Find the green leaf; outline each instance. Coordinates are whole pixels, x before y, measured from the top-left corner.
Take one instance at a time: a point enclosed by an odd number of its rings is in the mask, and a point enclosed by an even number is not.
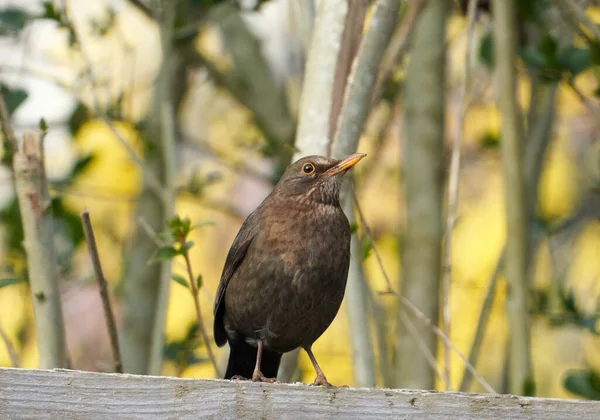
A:
[[[558,45],[554,37],[548,35],[543,37],[538,44],[537,48],[550,62],[553,57],[556,57],[558,49]]]
[[[590,55],[591,60],[594,65],[600,65],[600,41],[594,40],[595,41],[591,42],[589,47]]]
[[[362,261],[364,261],[370,256],[372,249],[372,242],[370,238],[368,238],[363,241],[362,246]]]
[[[154,252],[149,261],[148,264],[151,264],[171,259],[175,257],[181,253],[171,246],[165,246],[161,247]]]
[[[26,283],[24,279],[14,278],[6,278],[4,279],[0,279],[0,289],[8,286],[22,283]]]
[[[600,375],[596,372],[592,370],[586,370],[574,369],[568,371],[564,382],[564,386],[567,391],[590,400],[600,400]]]
[[[524,62],[531,67],[538,69],[542,69],[548,65],[547,58],[539,49],[534,46],[530,45],[522,49],[520,55]]]
[[[592,63],[589,49],[585,49],[579,48],[573,46],[569,46],[560,54],[559,59],[560,64],[564,68],[574,76],[582,72],[591,67]]]
[[[5,100],[9,114],[10,115],[26,100],[28,96],[27,92],[21,89],[13,89],[8,87],[3,84],[0,84],[0,88],[3,96]]]
[[[479,49],[479,55],[482,61],[488,66],[493,68],[494,66],[493,47],[493,43],[492,32],[490,31],[482,38]]]
[[[198,275],[196,281],[196,285],[198,290],[200,290],[202,286],[203,282],[203,278],[202,275]]]
[[[43,133],[47,133],[48,129],[48,125],[45,119],[43,118],[41,118],[39,122],[39,127],[41,132]]]
[[[175,282],[188,289],[190,288],[188,283],[185,278],[181,276],[176,274],[172,274],[171,277]]]
[[[53,1],[49,0],[47,0],[43,2],[44,12],[41,16],[43,18],[54,20],[60,23],[62,23],[61,16],[59,12],[55,9]]]
[[[177,241],[184,241],[187,237],[191,229],[191,223],[190,218],[186,217],[182,220],[177,214],[168,222],[168,226],[174,239]]]
[[[0,35],[6,35],[12,33],[16,33],[23,29],[26,23],[31,17],[31,16],[24,11],[18,8],[14,7],[7,7],[0,11]]]
[[[358,229],[358,225],[356,221],[352,221],[354,222],[350,223],[350,230],[351,234],[352,234],[356,233]]]
[[[76,178],[84,172],[94,160],[95,156],[92,154],[87,154],[76,161],[71,171],[70,177],[71,179]]]
[[[188,251],[193,247],[194,243],[193,241],[186,241],[182,246],[182,250],[184,251]]]
[[[75,109],[71,115],[68,122],[70,132],[76,139],[75,135],[78,131],[83,125],[83,124],[89,120],[90,113],[88,107],[81,103],[78,103]]]

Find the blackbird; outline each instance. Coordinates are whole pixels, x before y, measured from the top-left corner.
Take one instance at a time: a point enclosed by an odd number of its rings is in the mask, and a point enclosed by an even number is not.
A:
[[[310,156],[302,158],[288,166],[278,183],[264,201],[244,221],[227,255],[216,296],[214,308],[214,339],[219,348],[229,342],[230,352],[225,379],[243,379],[250,378],[254,381],[274,382],[282,354],[301,347],[307,352],[316,372],[315,385],[330,386],[311,349],[312,345],[330,325],[339,310],[344,295],[350,259],[350,230],[349,223],[339,203],[339,196],[343,175],[366,155],[354,154],[340,161],[322,156]]]

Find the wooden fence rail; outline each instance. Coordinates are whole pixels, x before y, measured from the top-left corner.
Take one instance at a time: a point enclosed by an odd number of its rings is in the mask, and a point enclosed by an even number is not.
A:
[[[199,419],[204,418],[227,419],[384,419],[491,419],[600,420],[600,402],[476,394],[398,390],[376,388],[372,389],[340,388],[326,389],[298,384],[271,384],[205,379],[187,379],[115,374],[106,374],[66,370],[37,370],[0,368],[0,419],[83,419],[87,420],[106,419]]]

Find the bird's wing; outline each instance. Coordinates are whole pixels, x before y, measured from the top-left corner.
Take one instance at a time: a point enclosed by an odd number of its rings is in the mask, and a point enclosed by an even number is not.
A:
[[[258,224],[259,213],[257,209],[246,218],[234,240],[227,256],[216,294],[214,308],[214,322],[213,329],[215,341],[218,346],[224,345],[227,339],[223,320],[225,308],[225,293],[229,282],[237,269],[244,259],[248,249],[259,229],[259,222]]]

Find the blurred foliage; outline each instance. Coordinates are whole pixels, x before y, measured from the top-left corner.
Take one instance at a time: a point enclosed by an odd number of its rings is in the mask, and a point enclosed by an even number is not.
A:
[[[181,255],[185,252],[204,275],[192,279],[201,290],[202,310],[210,320],[212,298],[224,259],[241,220],[269,189],[256,173],[267,174],[278,150],[270,146],[256,125],[251,110],[239,104],[226,86],[216,85],[192,65],[180,73],[184,91],[177,106],[182,150],[178,170],[177,214],[190,214],[193,220],[215,220],[218,230],[196,231],[189,218],[174,218],[168,229],[154,238],[160,243],[153,260],[174,259],[164,351],[166,373],[184,376],[213,375],[209,360],[196,356],[200,345],[187,272],[181,269]],[[55,218],[58,265],[64,278],[88,279],[90,271],[80,253],[83,236],[78,215],[83,205],[91,209],[97,222],[97,238],[107,278],[120,278],[123,252],[137,222],[131,216],[142,181],[141,171],[129,158],[103,121],[93,118],[87,76],[77,53],[77,39],[57,2],[44,1],[42,14],[33,17],[18,9],[0,9],[0,35],[17,36],[31,18],[53,21],[66,37],[67,48],[57,44],[48,55],[60,65],[74,70],[76,104],[64,125],[72,139],[73,156],[61,178],[51,179],[52,207]],[[504,241],[504,213],[501,176],[497,153],[502,129],[490,88],[493,65],[493,41],[484,24],[478,28],[478,83],[483,93],[473,99],[465,126],[465,151],[459,217],[454,240],[452,299],[452,339],[463,353],[467,352],[486,285]],[[568,47],[558,49],[558,41],[537,19],[549,1],[519,1],[521,21],[536,26],[543,35],[533,43],[519,33],[521,63],[546,83],[561,82],[553,142],[558,146],[547,159],[540,185],[540,201],[536,229],[543,238],[554,223],[572,214],[579,204],[581,191],[577,144],[582,135],[575,130],[586,120],[585,108],[563,82],[573,82],[587,95],[600,94],[599,45],[575,37]],[[547,378],[539,383],[541,395],[564,396],[569,392],[584,398],[598,398],[598,359],[591,363],[594,368],[564,371],[568,367],[584,365],[579,353],[589,357],[597,354],[598,314],[584,299],[597,291],[581,279],[600,275],[595,263],[600,235],[593,226],[585,228],[591,233],[569,263],[586,268],[561,276],[557,306],[552,305],[552,258],[541,251],[534,268],[540,284],[534,285],[535,369]],[[100,105],[126,143],[140,155],[151,152],[139,134],[145,127],[139,122],[149,106],[157,64],[160,60],[158,37],[148,38],[155,26],[126,7],[122,10],[99,13],[87,24],[92,40],[90,54],[100,75]],[[366,129],[359,148],[379,159],[367,176],[357,168],[361,200],[377,246],[391,278],[399,278],[398,248],[402,246],[402,205],[393,192],[398,191],[400,145],[401,91],[404,81],[400,67],[383,87],[383,100],[395,112],[391,130]],[[3,267],[0,276],[0,319],[18,344],[25,366],[35,366],[31,310],[27,303],[23,235],[16,200],[8,200],[0,210]],[[174,30],[191,29],[189,39],[209,50],[219,69],[231,67],[231,58],[213,22],[207,23],[214,8],[226,5],[227,0],[190,0],[181,3]],[[321,363],[328,366],[330,381],[352,384],[352,366],[346,338],[351,333],[342,311],[314,348]],[[502,309],[505,290],[499,290],[484,348],[486,356],[478,368],[491,382],[500,383],[506,325]],[[372,254],[372,241],[365,238],[360,249],[372,292],[386,290],[382,275]],[[1,85],[11,114],[27,99],[27,91]],[[385,327],[392,332],[397,302],[390,298],[380,298]],[[463,39],[448,43],[449,57],[463,61]],[[452,382],[457,384],[464,365],[454,354],[452,358]],[[523,77],[518,88],[528,102],[531,85],[529,77]],[[304,353],[300,360],[300,370],[311,376],[312,369]],[[464,32],[465,23],[463,18],[454,20],[450,31]],[[562,335],[575,329],[584,345]],[[8,167],[11,155],[5,148],[2,163]],[[198,156],[198,167],[191,171],[189,160]],[[390,333],[382,347],[394,345]],[[258,10],[268,1],[256,1],[254,5]],[[4,350],[0,347],[0,363],[5,364]],[[75,317],[93,316],[85,312],[75,312]],[[284,74],[278,82],[284,85],[289,83]],[[351,227],[353,233],[361,229],[355,222]],[[136,77],[129,85],[129,72]],[[559,349],[569,348],[566,357]],[[484,12],[487,2],[479,0]]]
[[[0,11],[0,36],[9,35],[14,35],[19,33],[24,27],[27,22],[31,19],[30,15],[21,9],[13,7],[8,7]]]
[[[185,370],[198,364],[205,362],[210,362],[208,358],[201,358],[196,355],[196,351],[202,344],[202,340],[199,339],[199,331],[197,323],[194,322],[190,324],[187,332],[183,338],[169,341],[165,344],[163,355],[164,355],[165,361],[173,363],[178,374],[178,376]]]
[[[594,400],[600,400],[600,372],[590,368],[586,370],[578,369],[574,369],[567,371],[564,381],[564,387],[570,392],[585,399]]]

